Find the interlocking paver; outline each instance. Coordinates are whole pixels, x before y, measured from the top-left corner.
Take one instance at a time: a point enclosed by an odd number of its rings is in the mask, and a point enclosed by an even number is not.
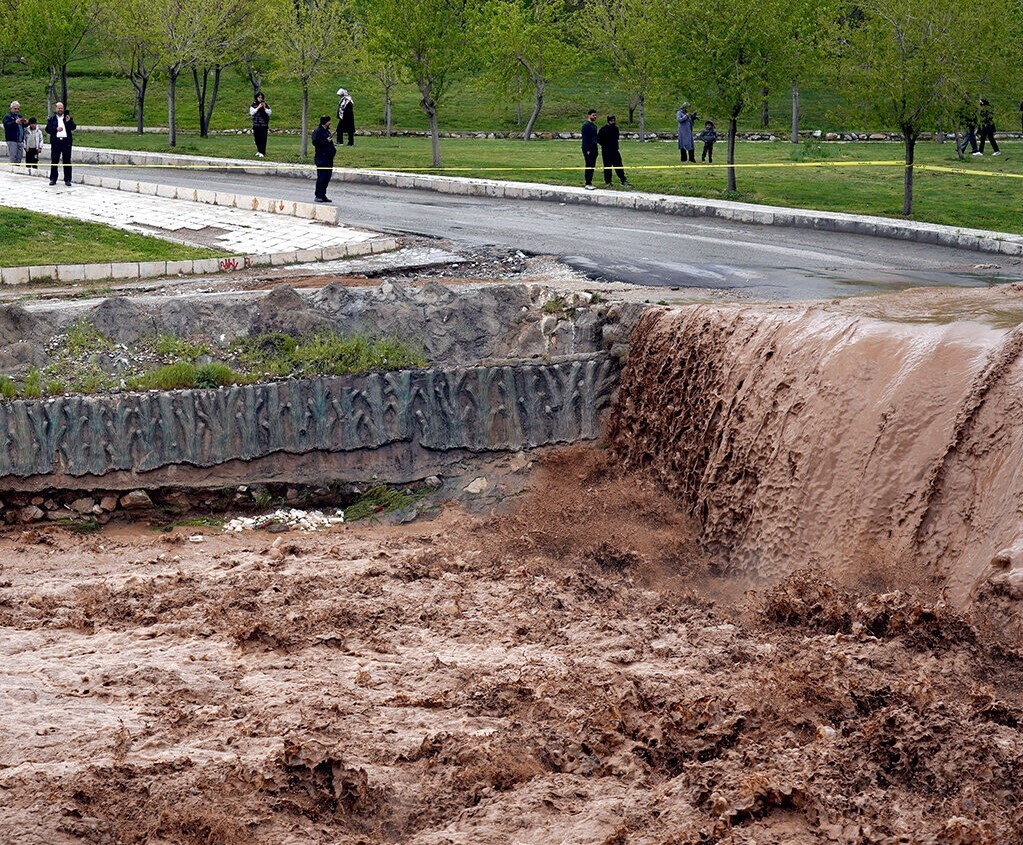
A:
[[[0,175],[0,205],[27,209],[67,218],[99,223],[121,229],[157,236],[162,230],[180,239],[196,241],[195,232],[206,229],[221,230],[205,240],[233,254],[280,252],[336,247],[369,241],[378,236],[374,233],[282,214],[247,210],[146,194],[133,193],[83,184],[48,186],[44,179],[3,171]]]

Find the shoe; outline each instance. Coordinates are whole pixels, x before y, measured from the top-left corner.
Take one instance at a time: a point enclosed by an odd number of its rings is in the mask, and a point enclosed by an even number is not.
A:
[[[998,156],[1000,155],[1000,151],[997,151],[992,154],[994,156]]]
[[[264,158],[264,154],[260,152],[259,153],[257,150],[256,157],[260,158]]]
[[[72,182],[70,181],[65,181],[65,186],[70,187],[72,186]]]
[[[314,196],[314,202],[323,203],[329,202],[327,201],[329,200],[325,197],[316,196],[315,198]]]
[[[631,188],[633,187],[631,183],[627,180],[623,180],[622,183],[622,187],[627,188]]]
[[[604,187],[607,189],[611,189],[613,186],[612,182],[609,181],[604,183]]]
[[[51,186],[55,186],[56,185],[56,181],[49,181],[49,185]]]
[[[595,186],[591,184],[585,184],[584,187],[587,190],[591,190],[589,191],[595,190]]]
[[[983,152],[979,151],[976,151],[971,154],[973,156],[983,156]]]

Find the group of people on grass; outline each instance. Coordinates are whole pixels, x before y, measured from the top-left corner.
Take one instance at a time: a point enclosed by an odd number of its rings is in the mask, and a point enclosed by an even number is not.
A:
[[[971,150],[971,156],[983,156],[986,142],[990,142],[993,156],[1000,156],[1000,151],[995,136],[994,110],[987,99],[979,98],[978,102],[974,103],[971,96],[967,93],[956,114],[957,122],[963,138],[957,141],[957,152],[960,159],[964,158],[967,145]],[[977,135],[978,127],[980,131],[979,146]],[[1023,103],[1021,103],[1021,112],[1023,112]]]
[[[612,188],[612,170],[616,173],[623,187],[632,187],[625,175],[620,148],[620,134],[615,115],[608,115],[604,126],[596,128],[597,113],[596,109],[589,109],[581,129],[584,164],[584,187],[588,190],[596,189],[592,182],[595,170],[598,151],[601,155],[605,188]],[[682,163],[695,162],[695,140],[703,141],[701,162],[713,163],[713,147],[718,138],[714,123],[709,120],[705,121],[703,130],[695,134],[697,115],[688,103],[683,103],[676,113],[678,129],[678,146]]]
[[[346,89],[340,88],[336,91],[339,98],[337,109],[337,136],[331,130],[332,115],[322,115],[317,126],[312,133],[311,139],[314,149],[314,161],[317,171],[316,185],[314,198],[316,202],[328,203],[332,202],[325,194],[332,176],[333,163],[336,155],[335,137],[340,138],[347,136],[347,146],[353,146],[355,129],[353,99]],[[259,91],[255,95],[249,110],[256,149],[256,157],[265,158],[270,119],[272,112],[263,93]]]
[[[43,131],[39,130],[36,117],[25,118],[21,114],[19,101],[12,101],[9,112],[2,119],[10,164],[20,164],[24,160],[27,169],[34,170],[38,168],[38,163],[44,147]],[[49,136],[51,151],[50,185],[55,185],[58,177],[58,164],[63,161],[64,185],[71,186],[72,180],[71,156],[73,132],[77,127],[70,113],[66,112],[63,102],[56,102],[54,114],[50,115],[45,126],[45,133]]]

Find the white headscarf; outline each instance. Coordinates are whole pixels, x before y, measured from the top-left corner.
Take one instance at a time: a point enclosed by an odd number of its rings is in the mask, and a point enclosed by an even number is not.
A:
[[[337,95],[341,98],[338,106],[339,116],[341,112],[349,103],[353,104],[353,100],[346,89],[342,88],[338,88]]]

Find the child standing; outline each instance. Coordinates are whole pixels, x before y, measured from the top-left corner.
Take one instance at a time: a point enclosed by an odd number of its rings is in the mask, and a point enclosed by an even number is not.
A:
[[[25,159],[27,169],[36,170],[43,146],[43,133],[37,126],[36,118],[32,117],[29,120],[24,139],[25,149]]]
[[[705,123],[705,127],[698,137],[704,144],[701,155],[701,162],[706,161],[713,164],[713,148],[714,144],[718,138],[713,121],[707,120]]]

